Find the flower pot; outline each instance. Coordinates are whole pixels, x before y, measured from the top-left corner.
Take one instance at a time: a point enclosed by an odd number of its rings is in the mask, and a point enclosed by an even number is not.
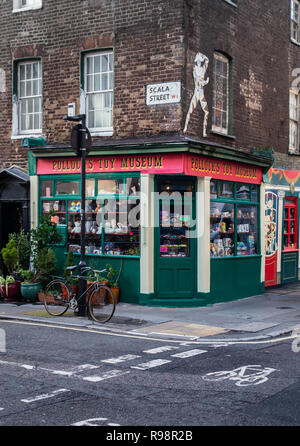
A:
[[[41,290],[42,286],[41,282],[32,283],[28,283],[22,282],[21,285],[21,293],[24,299],[27,300],[36,301],[37,299],[38,292]]]
[[[94,290],[92,287],[91,290],[87,292],[86,297],[86,301],[87,303],[90,295]],[[100,289],[100,295],[103,299],[104,296],[105,298],[106,290]],[[99,284],[102,284],[107,285],[108,283],[108,281],[102,281],[104,282],[99,282]],[[87,288],[93,284],[93,282],[87,282]],[[97,300],[95,294],[93,299],[95,304],[96,302],[97,304]]]
[[[16,281],[16,282],[8,284],[7,291],[6,289],[6,285],[1,285],[0,288],[0,292],[1,296],[5,299],[13,300],[16,298],[20,297],[20,287],[21,283],[20,281]]]
[[[119,298],[119,294],[120,290],[119,287],[112,287],[110,288],[113,293],[115,297],[115,302],[117,305]]]

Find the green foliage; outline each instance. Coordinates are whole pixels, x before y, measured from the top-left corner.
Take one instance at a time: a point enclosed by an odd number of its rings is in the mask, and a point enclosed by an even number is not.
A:
[[[113,268],[110,264],[107,264],[106,266],[107,270],[107,274],[108,286],[111,287],[118,287],[118,283],[120,274],[120,270],[119,272],[114,269]]]
[[[58,232],[56,223],[52,222],[51,217],[55,214],[52,210],[50,213],[42,216],[40,224],[37,228],[32,229],[30,232],[30,237],[32,248],[33,258],[38,254],[38,252],[47,247],[51,247],[58,243],[62,240],[62,236]]]
[[[31,283],[33,281],[34,277],[34,271],[29,269],[24,269],[20,268],[18,271],[18,272],[23,279],[25,283]]]
[[[35,277],[35,281],[41,281],[44,285],[51,279],[51,275],[53,275],[55,271],[57,261],[56,256],[53,249],[44,247],[38,251],[36,256],[34,260],[34,267],[36,272]]]
[[[64,276],[67,280],[70,276],[70,271],[67,271],[67,267],[69,266],[73,266],[74,264],[74,255],[72,251],[68,251],[68,252],[64,267]]]
[[[15,241],[11,238],[8,243],[6,245],[1,251],[4,263],[9,273],[12,274],[18,265],[19,259],[19,254],[16,245]]]
[[[9,239],[15,240],[14,241],[16,245],[17,251],[18,249],[19,258],[18,267],[22,269],[29,269],[30,263],[31,246],[30,239],[30,234],[25,234],[23,229],[18,233],[14,233],[9,235]]]

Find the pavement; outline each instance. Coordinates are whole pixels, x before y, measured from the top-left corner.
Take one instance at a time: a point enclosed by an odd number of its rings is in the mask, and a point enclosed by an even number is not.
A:
[[[277,288],[269,288],[264,294],[218,304],[194,308],[179,308],[151,307],[119,302],[116,306],[116,310],[112,319],[104,324],[98,324],[85,317],[79,317],[69,310],[64,316],[56,317],[49,316],[41,302],[28,303],[17,300],[13,302],[0,301],[0,319],[30,322],[48,324],[67,328],[90,329],[107,332],[159,339],[173,339],[185,341],[211,341],[216,342],[251,341],[267,339],[300,332],[300,283],[294,283]]]

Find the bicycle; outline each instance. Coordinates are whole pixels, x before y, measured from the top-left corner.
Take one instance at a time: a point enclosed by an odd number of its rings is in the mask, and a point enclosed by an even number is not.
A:
[[[77,268],[77,264],[66,268],[70,275],[70,279],[67,280],[62,277],[56,277],[46,286],[44,297],[44,305],[47,312],[52,316],[60,316],[66,313],[69,308],[77,313],[78,309],[78,302],[85,298],[87,302],[88,316],[96,322],[105,323],[111,319],[115,311],[115,297],[111,289],[107,286],[99,281],[99,274],[103,273],[107,270],[97,270],[87,267],[82,270],[82,274],[89,272],[93,272],[93,277],[88,276],[73,275],[73,271]],[[81,279],[93,281],[77,299],[74,284],[75,279]]]

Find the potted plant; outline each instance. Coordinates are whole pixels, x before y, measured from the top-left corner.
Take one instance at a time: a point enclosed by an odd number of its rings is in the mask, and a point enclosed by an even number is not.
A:
[[[40,291],[49,281],[56,268],[56,256],[54,252],[51,248],[44,248],[39,250],[34,260],[33,264],[34,268],[26,270],[20,270],[20,273],[25,281],[21,283],[21,293],[24,299],[36,300],[37,296]]]
[[[118,303],[120,290],[119,287],[119,279],[121,271],[121,267],[119,271],[117,271],[109,264],[107,264],[106,267],[108,271],[107,274],[107,278],[108,282],[107,284],[113,293],[115,297],[115,302]]]
[[[4,276],[0,276],[0,296],[4,298],[6,300],[14,300],[16,296],[19,296],[20,292],[20,282],[16,281],[14,277],[10,275],[7,275],[5,279]]]
[[[6,245],[1,251],[4,264],[8,272],[6,279],[2,278],[2,294],[4,298],[14,299],[20,295],[20,281],[16,280],[14,276],[15,271],[18,265],[19,260],[19,256],[17,248],[14,240],[11,237]]]

